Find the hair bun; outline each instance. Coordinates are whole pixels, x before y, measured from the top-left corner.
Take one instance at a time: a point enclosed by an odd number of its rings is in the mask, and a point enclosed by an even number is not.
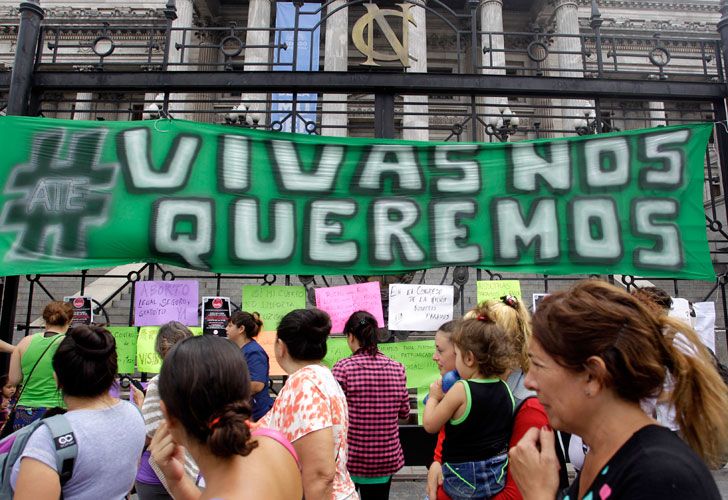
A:
[[[75,347],[79,354],[85,357],[95,359],[102,359],[108,357],[116,348],[113,336],[104,336],[101,332],[94,329],[82,328],[72,328],[67,335],[74,341]]]
[[[215,456],[226,457],[236,455],[247,456],[258,444],[250,441],[251,435],[249,421],[252,414],[250,404],[245,401],[237,401],[225,405],[220,413],[209,421],[207,425],[209,430],[208,443],[210,450]]]

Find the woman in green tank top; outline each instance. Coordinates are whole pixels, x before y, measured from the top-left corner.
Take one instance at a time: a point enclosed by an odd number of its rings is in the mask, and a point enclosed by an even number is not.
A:
[[[23,338],[11,356],[9,376],[10,382],[14,384],[24,384],[17,403],[13,422],[7,422],[15,431],[42,417],[49,408],[63,406],[63,400],[55,380],[52,365],[53,356],[70,325],[73,317],[73,307],[66,302],[52,301],[43,310],[43,318],[45,322],[45,331]]]

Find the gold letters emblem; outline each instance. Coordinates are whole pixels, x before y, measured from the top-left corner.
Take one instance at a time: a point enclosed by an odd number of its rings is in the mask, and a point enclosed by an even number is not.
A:
[[[391,9],[381,9],[375,4],[363,4],[368,12],[357,20],[352,30],[352,38],[355,46],[363,55],[367,56],[366,61],[360,64],[373,66],[380,65],[374,60],[389,61],[399,60],[404,67],[409,67],[408,34],[408,22],[417,27],[410,11],[412,4],[396,4],[401,8],[401,12]],[[374,20],[379,27],[395,54],[387,54],[374,50]],[[396,16],[402,18],[402,31],[401,44],[385,16]],[[363,39],[366,30],[367,40]]]

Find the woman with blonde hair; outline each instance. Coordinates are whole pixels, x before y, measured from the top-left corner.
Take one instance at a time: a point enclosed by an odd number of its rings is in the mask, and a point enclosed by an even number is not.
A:
[[[719,499],[720,495],[706,465],[718,465],[728,448],[728,391],[691,328],[684,323],[664,315],[659,315],[624,290],[599,280],[586,280],[569,290],[553,294],[542,301],[533,318],[533,338],[530,349],[531,367],[526,378],[526,387],[536,391],[554,428],[580,435],[590,448],[581,471],[567,492],[568,498],[648,498],[675,499],[690,498]],[[549,429],[530,429],[510,454],[512,472],[522,492],[529,498],[555,498],[558,489],[557,468],[553,447],[554,434]],[[661,394],[667,372],[675,378],[675,386],[669,397],[675,407],[680,433],[688,444],[643,412],[640,406],[640,399]],[[696,352],[689,355],[675,345],[674,338],[682,335],[695,346]]]

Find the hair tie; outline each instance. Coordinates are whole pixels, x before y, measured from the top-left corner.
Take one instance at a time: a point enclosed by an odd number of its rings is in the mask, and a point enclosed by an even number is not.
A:
[[[219,416],[210,421],[208,424],[208,429],[211,431],[215,430],[214,429],[219,423],[221,419],[221,417]]]
[[[518,300],[515,296],[511,295],[505,295],[500,298],[501,302],[502,301],[507,305],[513,308],[517,308],[518,304]]]
[[[490,317],[486,314],[480,314],[475,318],[479,321],[486,322],[491,322],[491,321]]]
[[[365,318],[363,318],[359,320],[359,325],[362,326],[366,326],[368,322],[367,321]]]

